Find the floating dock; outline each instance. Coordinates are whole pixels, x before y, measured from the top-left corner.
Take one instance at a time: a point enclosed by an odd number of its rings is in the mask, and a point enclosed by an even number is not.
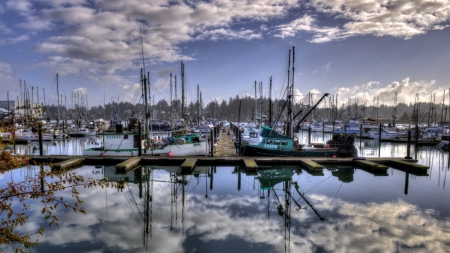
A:
[[[419,175],[426,175],[428,167],[416,164],[418,160],[388,157],[384,158],[359,157],[355,158],[351,157],[347,158],[313,157],[238,157],[231,137],[227,132],[223,132],[213,156],[178,157],[141,155],[141,157],[129,157],[123,156],[119,157],[115,156],[111,157],[105,156],[66,156],[62,155],[40,156],[29,156],[31,164],[54,164],[52,168],[69,169],[74,166],[87,165],[115,165],[118,171],[123,173],[130,170],[139,165],[148,166],[180,166],[182,173],[192,173],[196,166],[243,166],[247,172],[256,172],[260,167],[269,166],[298,166],[304,168],[312,173],[322,173],[325,164],[343,165],[347,165],[373,172],[381,174],[386,174],[386,170],[390,167],[397,168],[404,171]]]

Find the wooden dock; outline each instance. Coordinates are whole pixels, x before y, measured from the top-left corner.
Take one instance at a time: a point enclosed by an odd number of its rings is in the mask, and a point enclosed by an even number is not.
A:
[[[87,165],[116,165],[117,170],[125,172],[139,165],[148,166],[180,166],[183,173],[192,173],[196,166],[239,166],[244,167],[247,172],[256,172],[260,166],[296,166],[307,169],[312,173],[321,173],[325,164],[340,164],[352,166],[376,173],[385,174],[388,166],[419,175],[426,175],[428,167],[416,164],[417,160],[401,158],[394,158],[390,157],[380,158],[361,157],[357,158],[350,157],[346,158],[312,157],[238,157],[230,134],[229,136],[227,130],[222,135],[213,156],[178,157],[141,155],[141,157],[113,156],[115,157],[101,156],[97,157],[89,156],[66,156],[62,155],[40,156],[29,156],[30,160],[30,164],[57,164],[58,167],[67,169],[72,166]],[[75,163],[73,159],[77,159]]]

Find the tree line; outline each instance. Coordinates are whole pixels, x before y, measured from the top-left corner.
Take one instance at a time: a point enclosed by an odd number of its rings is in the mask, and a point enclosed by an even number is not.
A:
[[[354,104],[337,106],[323,103],[316,108],[309,118],[316,120],[328,119],[329,121],[336,120],[346,121],[351,118],[355,118],[361,121],[371,118],[384,123],[389,123],[395,121],[399,123],[411,123],[414,109],[416,108],[418,112],[418,120],[419,124],[436,124],[449,121],[448,110],[448,106],[426,102],[422,102],[416,105],[412,104],[400,103],[396,106],[381,104],[379,107]],[[212,101],[206,104],[202,103],[201,109],[198,102],[191,102],[184,107],[185,118],[192,120],[214,118],[218,120],[249,122],[253,121],[261,116],[269,118],[269,98],[260,98],[256,99],[249,96],[239,97],[237,94],[234,98],[230,97],[228,101],[224,100],[220,102],[216,100]],[[89,108],[78,107],[72,108],[60,107],[61,119],[80,119],[81,114],[84,120],[92,120],[102,118],[107,121],[117,115],[123,121],[135,113],[139,115],[143,115],[144,107],[143,103],[117,102],[113,102],[105,105],[93,106]],[[180,100],[174,100],[171,105],[165,100],[161,100],[154,104],[149,106],[148,110],[150,118],[155,120],[166,121],[182,118],[181,114],[182,110]],[[282,110],[285,100],[274,99],[272,102],[272,119],[275,119],[277,114]],[[47,107],[47,118],[52,119],[57,119],[57,105],[51,105]],[[305,113],[312,107],[301,103],[293,105],[293,110],[294,114],[301,110]],[[282,115],[281,120],[285,119]]]

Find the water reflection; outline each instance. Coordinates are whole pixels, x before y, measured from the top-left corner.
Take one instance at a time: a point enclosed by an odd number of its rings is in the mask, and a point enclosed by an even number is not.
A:
[[[75,170],[80,175],[124,183],[120,189],[104,188],[82,189],[81,193],[87,215],[74,214],[63,209],[55,210],[60,222],[60,227],[47,229],[44,237],[38,237],[40,244],[34,252],[96,251],[101,252],[309,252],[445,252],[449,245],[448,235],[450,230],[450,190],[445,186],[449,169],[449,154],[428,146],[411,146],[411,154],[422,164],[430,167],[426,175],[418,175],[391,168],[386,173],[378,174],[352,167],[326,165],[323,173],[312,173],[299,167],[267,167],[254,174],[247,174],[241,167],[197,167],[192,175],[182,175],[179,167],[139,167],[125,174],[116,173],[114,166],[86,166]],[[396,157],[406,156],[406,143],[379,143],[369,140],[361,140],[360,154],[367,156]],[[93,145],[94,138],[73,138],[68,141],[44,142],[44,154],[81,154],[83,149]],[[0,176],[0,186],[10,181],[18,181],[26,175],[38,173],[40,166],[30,166]],[[28,231],[45,223],[39,215],[43,207],[38,204],[32,207],[32,218],[22,231]],[[17,153],[38,154],[33,142],[30,146],[16,145]],[[61,197],[71,198],[70,192],[61,192]],[[311,142],[321,142],[316,138]]]
[[[81,193],[87,215],[69,213],[64,210],[57,210],[57,215],[61,220],[59,228],[50,228],[43,237],[39,237],[40,244],[35,252],[60,252],[77,250],[107,252],[277,252],[398,252],[410,251],[427,252],[445,252],[449,246],[448,237],[450,226],[449,190],[442,187],[448,168],[438,167],[440,161],[435,161],[435,169],[426,176],[414,176],[391,168],[386,175],[380,176],[354,168],[338,166],[327,166],[322,175],[311,174],[299,167],[267,167],[255,174],[247,174],[239,167],[197,167],[192,175],[183,175],[178,167],[139,167],[125,174],[116,173],[114,166],[86,167],[75,170],[86,177],[107,178],[111,181],[124,182],[123,187],[119,189],[104,188],[83,189]],[[32,222],[28,228],[38,226],[43,222],[39,214],[41,208],[37,205],[33,209]],[[409,193],[405,195],[405,178],[409,179]],[[12,178],[17,180],[23,172],[16,171]],[[28,171],[39,170],[38,166],[30,166]],[[62,197],[70,198],[70,192],[61,193]]]

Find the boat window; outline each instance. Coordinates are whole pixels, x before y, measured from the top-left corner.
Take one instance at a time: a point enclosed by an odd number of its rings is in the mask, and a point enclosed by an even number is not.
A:
[[[261,143],[262,141],[262,143],[266,143],[266,139],[262,139]]]
[[[281,145],[287,145],[288,142],[286,140],[282,140],[284,141],[281,141]]]
[[[274,144],[279,145],[280,144],[280,140],[279,139],[275,139],[274,142]]]

